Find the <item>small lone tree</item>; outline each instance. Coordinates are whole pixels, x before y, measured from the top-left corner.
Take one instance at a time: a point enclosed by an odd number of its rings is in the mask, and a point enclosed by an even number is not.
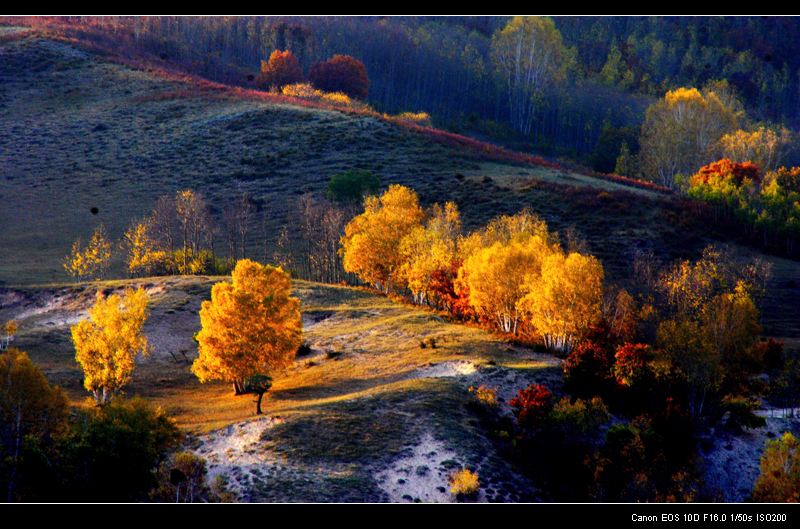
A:
[[[127,288],[122,296],[115,294],[105,297],[99,292],[95,304],[89,311],[89,319],[81,321],[71,327],[71,333],[76,352],[76,360],[84,370],[84,386],[93,396],[98,405],[105,405],[126,385],[131,381],[136,358],[140,353],[147,354],[147,340],[142,331],[147,315],[148,295],[142,288],[135,290]]]
[[[107,269],[111,258],[111,243],[107,236],[104,226],[100,225],[94,231],[87,245],[84,247],[80,238],[74,242],[70,253],[65,259],[64,268],[68,274],[80,281],[101,278]]]
[[[271,384],[270,374],[290,366],[302,339],[302,325],[298,299],[291,296],[291,281],[289,275],[279,268],[262,265],[248,259],[238,261],[232,275],[232,282],[220,282],[213,286],[210,301],[203,302],[200,313],[202,327],[197,336],[199,355],[192,365],[192,371],[203,384],[214,379],[232,383],[236,394],[251,393],[259,394],[259,414],[261,398]]]
[[[7,350],[9,347],[12,340],[18,329],[18,325],[16,321],[12,320],[8,320],[4,326],[4,331],[5,335],[3,340],[0,343],[0,351]]]
[[[263,396],[272,386],[272,379],[270,376],[262,374],[256,374],[246,379],[244,389],[246,393],[251,393],[257,395],[256,405],[257,409],[256,414],[261,416],[262,412],[261,405]]]
[[[301,82],[303,79],[303,72],[297,59],[290,50],[274,50],[267,61],[261,61],[261,70],[257,80],[258,87],[265,89],[276,88],[279,90],[288,85]]]

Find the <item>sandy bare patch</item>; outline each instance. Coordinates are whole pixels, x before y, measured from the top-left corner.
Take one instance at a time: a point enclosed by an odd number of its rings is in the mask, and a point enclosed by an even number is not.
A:
[[[455,462],[457,456],[455,452],[447,448],[443,442],[435,439],[430,433],[425,433],[409,455],[396,460],[387,469],[383,469],[375,475],[375,479],[381,489],[388,495],[389,501],[394,503],[418,501],[428,503],[442,503],[455,501],[454,497],[449,490],[449,477],[455,469],[451,463]],[[484,499],[481,492],[478,501]]]
[[[238,423],[199,437],[197,445],[192,451],[207,460],[209,482],[213,482],[217,475],[221,475],[226,479],[228,490],[240,497],[249,484],[241,478],[254,471],[259,472],[266,468],[276,464],[276,459],[272,453],[263,447],[262,437],[265,431],[280,423],[281,419],[270,417],[265,417]]]
[[[151,355],[147,358],[164,360],[173,359],[181,360],[185,358],[187,362],[195,357],[197,346],[193,339],[194,333],[200,329],[200,321],[198,313],[191,311],[182,311],[149,319],[145,325],[144,332],[148,340]]]
[[[458,360],[460,361],[447,361],[427,366],[414,371],[410,378],[430,378],[453,377],[461,377],[473,375],[477,372],[477,366],[471,362]]]

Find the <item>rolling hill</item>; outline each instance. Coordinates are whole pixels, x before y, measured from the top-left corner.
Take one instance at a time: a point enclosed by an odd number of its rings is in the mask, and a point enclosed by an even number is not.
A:
[[[0,210],[0,246],[4,250],[0,265],[0,285],[31,284],[67,280],[61,264],[74,239],[88,236],[97,224],[104,223],[113,237],[119,237],[132,219],[148,214],[158,196],[189,187],[204,192],[218,215],[226,203],[245,190],[253,197],[260,211],[248,241],[250,255],[270,261],[281,227],[293,223],[296,199],[303,193],[322,195],[332,174],[355,168],[375,171],[386,185],[396,182],[414,187],[425,204],[452,199],[459,205],[467,230],[483,224],[493,216],[529,207],[558,231],[571,234],[601,259],[612,282],[626,279],[635,252],[648,249],[664,261],[679,257],[695,257],[705,244],[731,242],[688,211],[675,197],[548,165],[503,161],[477,150],[442,142],[438,136],[399,126],[378,117],[261,101],[189,82],[171,79],[146,68],[133,68],[67,44],[6,27],[6,40],[0,46],[0,181],[4,206]],[[769,257],[776,265],[765,311],[768,334],[793,338],[798,336],[796,297],[800,292],[800,268],[796,261]],[[120,275],[119,257],[111,275]],[[746,257],[758,253],[742,248]]]
[[[295,200],[304,192],[322,194],[331,175],[353,168],[368,169],[380,175],[384,184],[399,183],[412,186],[426,203],[454,199],[462,209],[468,229],[501,212],[515,212],[528,205],[559,229],[574,225],[590,242],[593,250],[609,258],[629,252],[631,243],[651,241],[659,252],[673,253],[676,230],[669,221],[676,214],[660,194],[566,170],[491,160],[482,153],[448,145],[430,136],[370,116],[256,101],[160,77],[151,72],[114,63],[70,45],[32,35],[0,44],[0,177],[6,199],[0,217],[1,225],[25,227],[1,231],[0,245],[9,250],[0,264],[0,282],[11,284],[66,280],[60,264],[74,238],[87,235],[102,221],[117,238],[133,218],[147,214],[158,196],[188,187],[204,192],[217,212],[240,191],[248,191],[267,218],[251,231],[251,255],[270,256],[281,225],[290,222]]]
[[[303,304],[304,338],[312,350],[277,380],[264,403],[269,417],[252,420],[251,397],[234,398],[227,384],[200,385],[187,368],[196,353],[192,337],[199,325],[198,309],[217,277],[170,277],[69,284],[60,265],[73,240],[102,223],[118,238],[131,220],[148,213],[158,196],[189,187],[204,192],[217,213],[242,190],[254,197],[261,214],[248,242],[250,254],[268,260],[281,227],[293,221],[295,200],[304,193],[322,194],[331,175],[351,168],[368,169],[380,174],[383,182],[413,186],[426,204],[447,200],[457,201],[469,230],[497,215],[531,207],[568,241],[583,243],[603,261],[610,282],[626,281],[635,251],[652,250],[661,260],[696,256],[705,244],[731,242],[698,219],[674,196],[550,165],[503,159],[376,116],[260,100],[161,75],[158,71],[128,66],[65,43],[26,33],[0,41],[0,322],[14,317],[22,324],[14,345],[26,350],[51,380],[63,386],[76,406],[86,397],[69,336],[69,325],[83,317],[97,290],[110,291],[131,283],[144,286],[151,295],[153,313],[145,330],[152,347],[150,356],[141,360],[129,392],[162,405],[190,435],[186,446],[206,458],[212,475],[222,475],[240,499],[254,501],[445,501],[448,472],[462,464],[477,469],[483,482],[481,501],[512,501],[549,499],[503,456],[503,439],[490,437],[469,406],[468,386],[488,383],[498,388],[503,413],[510,414],[509,399],[528,383],[543,382],[560,391],[560,359],[507,342],[483,330],[445,321],[438,314],[404,305],[362,289],[296,281],[294,287]],[[764,304],[765,332],[798,345],[800,262],[763,255],[774,265]],[[753,473],[753,457],[742,463],[722,445],[709,448],[710,471],[739,463],[741,472]],[[773,420],[750,445],[754,447],[779,428]],[[744,258],[761,254],[733,244]],[[438,346],[422,348],[421,342],[432,337]],[[737,484],[723,483],[726,495]],[[111,275],[122,276],[119,262]]]

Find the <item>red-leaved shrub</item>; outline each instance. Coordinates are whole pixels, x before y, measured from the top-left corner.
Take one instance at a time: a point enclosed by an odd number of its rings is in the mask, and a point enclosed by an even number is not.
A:
[[[605,394],[613,385],[613,354],[608,347],[597,341],[585,340],[576,347],[565,360],[562,366],[565,382],[575,395],[586,397]]]
[[[651,350],[649,344],[635,343],[626,343],[617,349],[615,356],[614,373],[617,383],[624,386],[631,387],[647,379],[649,373],[648,364],[651,354]]]
[[[531,384],[526,388],[519,391],[517,396],[513,398],[510,402],[519,425],[524,428],[530,428],[539,425],[548,415],[553,407],[553,396],[549,389],[540,384]]]

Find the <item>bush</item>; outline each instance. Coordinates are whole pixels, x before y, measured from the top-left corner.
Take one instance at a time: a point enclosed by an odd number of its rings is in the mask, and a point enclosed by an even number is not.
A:
[[[430,114],[423,112],[404,112],[397,115],[397,119],[398,119],[426,127],[432,127],[432,120]]]
[[[531,384],[526,388],[519,391],[517,396],[510,401],[515,416],[520,427],[524,429],[530,429],[541,425],[548,416],[553,407],[553,396],[549,389],[540,384]]]
[[[575,395],[587,397],[607,394],[613,386],[614,378],[612,373],[613,357],[608,348],[595,341],[584,341],[575,348],[565,360],[562,366],[565,382],[567,386]]]
[[[353,101],[347,94],[340,92],[327,92],[322,95],[323,101],[339,106],[343,106],[348,107],[353,105]]]
[[[462,469],[453,474],[450,479],[451,493],[455,495],[459,498],[473,498],[477,496],[480,488],[480,482],[477,474],[467,469]]]
[[[315,64],[310,68],[309,77],[315,87],[326,92],[341,92],[351,97],[359,99],[366,99],[369,88],[369,81],[365,65],[359,60],[347,55],[335,55],[327,61]]]
[[[162,502],[191,503],[213,501],[213,494],[206,481],[207,467],[205,460],[191,452],[183,451],[174,454],[160,465],[158,475],[158,486],[150,493],[150,499]]]
[[[497,405],[497,392],[496,388],[488,387],[484,385],[481,385],[476,388],[474,386],[470,386],[469,391],[475,398],[479,404],[486,408],[495,408]]]
[[[296,352],[296,357],[302,357],[310,355],[313,351],[312,347],[307,343],[309,342],[303,342],[298,348]]]
[[[598,499],[605,501],[634,501],[653,497],[646,469],[647,465],[647,453],[639,428],[632,424],[620,424],[610,427],[606,435],[606,440],[597,462],[596,477],[597,481],[595,494]]]
[[[648,364],[652,356],[650,346],[646,344],[625,343],[619,348],[615,354],[614,375],[618,384],[628,387],[632,387],[646,382],[650,380],[652,375]]]
[[[306,99],[318,99],[323,96],[323,92],[314,88],[310,83],[296,83],[284,86],[280,92],[284,95],[290,97]]]
[[[142,399],[137,398],[129,400],[118,399],[103,407],[79,412],[71,432],[64,445],[65,499],[81,501],[115,501],[124,502],[144,500],[156,484],[156,470],[165,459],[168,453],[179,445],[181,438],[180,431],[171,419],[160,409],[154,408]]]
[[[380,178],[376,175],[369,171],[363,170],[352,170],[337,174],[331,177],[328,186],[328,197],[333,200],[344,203],[349,202],[358,202],[368,195],[377,193],[380,188]]]
[[[576,399],[573,403],[569,397],[564,397],[556,403],[550,414],[550,420],[553,427],[560,431],[585,435],[597,430],[598,427],[609,420],[610,416],[608,408],[600,397],[595,397],[590,400]]]
[[[766,425],[766,421],[764,417],[759,416],[755,412],[760,406],[758,400],[742,396],[736,396],[728,395],[723,398],[721,406],[723,411],[727,413],[728,417],[725,423],[726,426],[738,432],[746,428],[752,429],[762,427]]]

